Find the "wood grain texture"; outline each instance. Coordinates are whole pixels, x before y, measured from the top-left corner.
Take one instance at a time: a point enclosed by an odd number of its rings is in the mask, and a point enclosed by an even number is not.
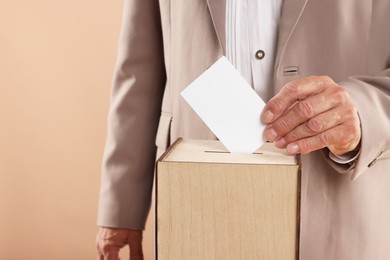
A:
[[[264,165],[242,164],[175,162],[167,162],[162,160],[157,163],[157,249],[158,259],[164,260],[193,259],[297,259],[298,231],[297,223],[299,195],[299,174],[297,165]]]

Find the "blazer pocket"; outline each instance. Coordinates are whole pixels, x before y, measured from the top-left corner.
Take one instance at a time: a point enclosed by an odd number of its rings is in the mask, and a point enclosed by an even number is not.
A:
[[[172,117],[171,115],[166,113],[162,113],[160,117],[155,143],[158,149],[162,151],[166,150],[170,144],[170,129],[171,125]]]
[[[295,76],[299,75],[299,68],[296,66],[287,66],[289,67],[284,67],[283,70],[283,76]]]

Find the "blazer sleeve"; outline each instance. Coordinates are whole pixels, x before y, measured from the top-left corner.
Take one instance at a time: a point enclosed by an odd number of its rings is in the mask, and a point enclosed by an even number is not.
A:
[[[166,80],[164,65],[161,21],[158,1],[152,0],[125,0],[118,54],[114,75],[108,117],[108,123],[107,136],[102,164],[102,170],[98,217],[98,225],[107,227],[144,229],[151,202],[151,193],[153,182],[155,155],[156,151],[155,139],[161,108],[161,102]]]
[[[338,83],[345,88],[354,102],[357,108],[361,123],[362,136],[361,141],[360,155],[356,161],[351,165],[344,165],[338,164],[328,159],[331,165],[338,171],[342,173],[351,173],[351,179],[354,180],[375,165],[377,160],[386,159],[390,159],[390,67],[375,76],[362,76],[350,77],[348,80]]]

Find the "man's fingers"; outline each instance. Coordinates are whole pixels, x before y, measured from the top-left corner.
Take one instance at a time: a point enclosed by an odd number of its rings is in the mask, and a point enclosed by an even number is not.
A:
[[[116,247],[108,248],[108,249],[104,251],[104,260],[120,260],[119,256],[119,252],[121,248],[122,247],[118,247],[114,246]]]
[[[99,254],[98,259],[103,260],[119,260],[119,252],[121,248],[128,244],[130,248],[130,260],[143,260],[142,241],[142,231],[140,230],[129,229],[111,228],[101,227],[98,233],[96,242],[98,254]]]
[[[339,155],[352,150],[358,145],[360,138],[354,138],[359,135],[355,132],[360,130],[358,127],[357,129],[351,120],[351,123],[343,124],[322,132],[316,135],[306,138],[304,138],[288,144],[286,149],[289,154],[304,154],[327,147],[331,150],[333,154]]]
[[[272,123],[288,110],[296,101],[302,100],[309,96],[314,95],[321,92],[326,89],[327,84],[335,83],[330,78],[326,76],[320,77],[308,77],[292,81],[286,84],[277,95],[268,102],[263,111],[261,118],[262,122],[266,124]]]
[[[337,126],[345,122],[353,119],[354,115],[346,111],[341,106],[340,108],[327,111],[316,116],[312,118],[300,125],[295,128],[282,137],[275,140],[275,145],[279,148],[284,148],[290,143],[300,139],[310,137]]]
[[[270,125],[265,131],[264,136],[267,141],[274,141],[277,137],[281,137],[289,133],[298,126],[320,114],[325,112],[337,106],[338,102],[335,98],[325,98],[330,96],[324,95],[315,95],[310,97],[309,97],[304,100],[296,102],[285,114],[281,116]]]
[[[101,257],[100,259],[109,260],[119,260],[119,253],[120,249],[126,245],[126,243],[118,243],[115,241],[105,240],[107,241],[100,241],[100,248],[99,253]]]
[[[287,83],[275,97],[269,101],[262,112],[261,119],[267,126],[264,132],[264,138],[268,141],[274,141],[276,146],[280,148],[286,147],[288,152],[292,154],[301,153],[306,153],[327,147],[336,155],[348,152],[354,149],[359,143],[361,135],[360,124],[356,109],[346,90],[336,84],[333,80],[326,76],[319,77],[311,76]]]
[[[329,132],[323,132],[319,134],[311,137],[298,140],[295,142],[288,144],[286,149],[289,154],[306,154],[312,151],[318,150],[323,148],[327,146],[328,142],[329,142],[330,134]]]
[[[127,229],[102,228],[99,231],[97,238],[97,248],[100,259],[109,260],[119,260],[119,252],[121,248],[125,246],[128,242],[127,237],[128,239],[128,233]]]

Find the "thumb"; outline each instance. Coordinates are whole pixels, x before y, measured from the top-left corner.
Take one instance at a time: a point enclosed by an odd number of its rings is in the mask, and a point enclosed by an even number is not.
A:
[[[143,255],[142,244],[142,231],[140,230],[129,230],[128,241],[130,248],[130,259],[133,260],[142,260],[144,259]]]
[[[120,250],[124,245],[125,244],[119,245],[111,243],[108,243],[104,245],[103,250],[103,254],[104,260],[120,260],[119,256],[119,252]]]
[[[101,228],[103,229],[99,232],[97,244],[98,248],[99,255],[102,256],[104,260],[119,260],[119,250],[127,244],[127,230],[114,229],[110,228]]]

